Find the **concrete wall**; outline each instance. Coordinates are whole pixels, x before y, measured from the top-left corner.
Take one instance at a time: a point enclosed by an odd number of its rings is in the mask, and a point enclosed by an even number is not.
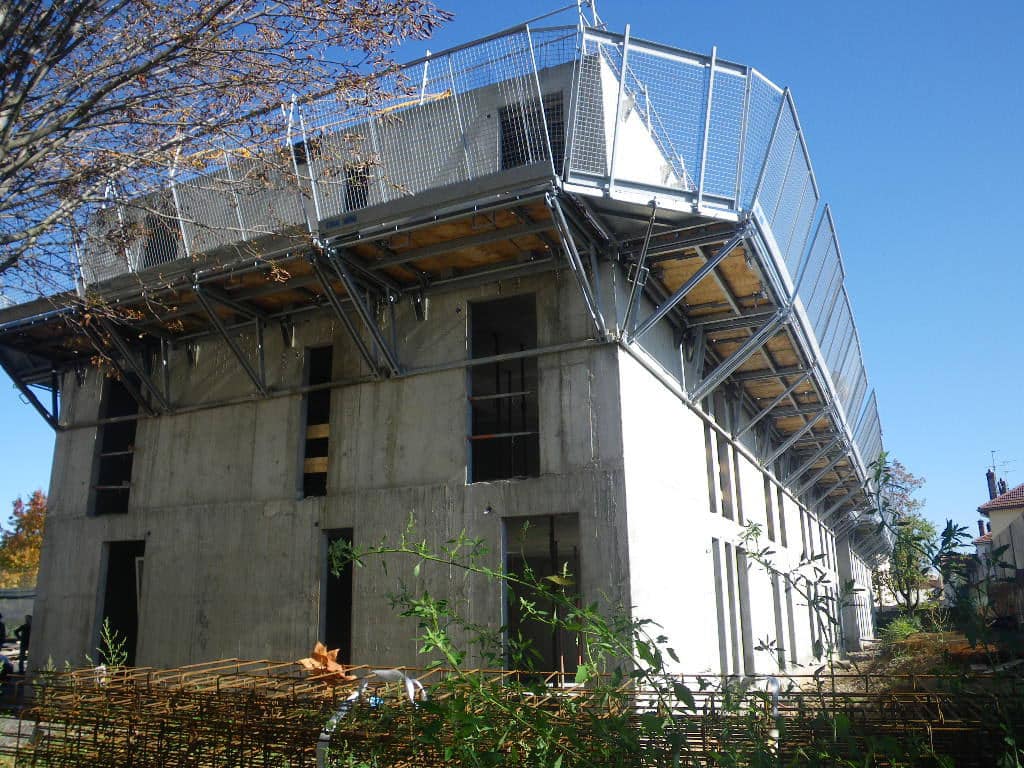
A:
[[[849,537],[841,537],[836,543],[840,578],[843,583],[852,582],[853,592],[844,599],[842,615],[845,645],[847,650],[861,650],[864,646],[864,640],[875,638],[872,571],[865,561],[851,544]]]
[[[420,533],[440,544],[462,531],[487,539],[497,552],[502,518],[577,512],[581,530],[581,584],[586,597],[627,601],[629,580],[623,514],[621,424],[618,414],[618,358],[609,346],[543,355],[538,361],[541,434],[541,478],[466,485],[466,370],[459,368],[333,389],[327,498],[298,498],[302,429],[301,396],[274,397],[138,421],[129,514],[118,516],[89,516],[89,487],[96,446],[96,427],[71,428],[58,436],[36,620],[37,659],[78,662],[94,645],[102,599],[104,541],[144,540],[146,544],[137,664],[170,665],[230,656],[296,658],[308,652],[318,637],[323,531],[351,526],[358,545],[397,539],[412,516]],[[537,294],[539,345],[585,339],[591,331],[574,280],[548,277],[498,283],[471,291],[434,295],[428,321],[416,322],[411,307],[401,307],[397,318],[400,354],[410,369],[466,359],[468,302],[527,292]],[[355,574],[353,655],[356,661],[380,664],[417,664],[412,625],[395,617],[386,598],[405,570],[395,563],[387,575],[370,567]],[[222,398],[245,398],[252,386],[221,342],[202,341],[197,365],[191,368],[182,350],[171,361],[171,395],[177,407],[199,406]],[[299,324],[295,349],[285,348],[279,333],[267,333],[268,379],[272,389],[301,384],[303,348],[333,342],[335,378],[359,377],[367,372],[350,341],[326,314]],[[424,568],[420,578],[433,591],[458,591],[472,620],[500,624],[500,592],[495,585],[462,583],[458,577]],[[81,425],[97,418],[102,374],[91,369],[80,387],[70,378],[65,383],[65,416]]]

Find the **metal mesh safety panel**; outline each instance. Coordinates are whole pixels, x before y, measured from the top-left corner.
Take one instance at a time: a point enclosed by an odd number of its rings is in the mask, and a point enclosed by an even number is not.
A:
[[[570,173],[579,173],[603,177],[608,175],[615,116],[615,102],[617,98],[617,86],[612,73],[621,71],[621,46],[585,35],[581,44],[581,54],[576,78],[573,129],[571,134],[568,166]]]
[[[355,109],[329,96],[302,107],[307,140],[315,141],[320,148],[312,176],[322,219],[522,165],[554,162],[559,165],[564,154],[567,96],[576,54],[576,29],[547,29],[534,33],[524,29],[433,57],[405,68],[384,84],[384,89],[397,95],[383,103]]]
[[[877,406],[876,394],[873,390],[868,399],[858,425],[855,431],[854,438],[864,461],[869,463],[877,459],[883,448],[880,421]]]
[[[745,127],[743,163],[740,194],[741,208],[749,209],[752,205],[761,171],[769,148],[776,116],[783,97],[783,91],[754,70],[749,73],[750,88]]]
[[[704,195],[714,195],[732,201],[731,206],[735,207],[737,174],[739,170],[741,144],[743,140],[744,110],[748,80],[745,74],[716,66],[712,90],[711,107],[706,156],[702,184]]]
[[[697,59],[670,54],[632,41],[628,47],[625,83],[615,138],[616,167],[613,174],[616,180],[677,190],[694,191],[701,163],[711,63]],[[614,70],[616,88],[619,72]]]

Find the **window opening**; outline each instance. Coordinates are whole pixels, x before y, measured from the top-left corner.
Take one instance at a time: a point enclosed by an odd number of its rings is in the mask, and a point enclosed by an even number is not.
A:
[[[785,506],[785,498],[784,493],[781,487],[776,486],[778,505],[777,504],[778,514],[778,523],[779,527],[780,541],[783,547],[788,547]]]
[[[98,449],[95,465],[95,476],[92,514],[97,515],[128,513],[137,425],[138,403],[121,380],[107,378],[104,383],[99,416],[104,419],[122,418],[126,420],[101,425],[98,429],[96,443]]]
[[[523,574],[529,570],[536,579],[542,580],[549,576],[567,576],[565,582],[557,586],[574,599],[578,596],[580,564],[578,515],[573,514],[504,519],[504,541],[508,542],[506,569],[510,574]],[[510,584],[506,589],[506,609],[508,641],[506,645],[506,666],[511,669],[532,669],[541,672],[575,673],[582,659],[579,635],[528,618],[524,614],[520,600],[536,601],[536,610],[550,613],[556,608],[549,601],[538,600],[536,595],[517,592]]]
[[[368,205],[370,173],[368,167],[361,163],[346,163],[344,170],[345,175],[344,198],[344,211],[350,211],[364,208]]]
[[[771,542],[775,542],[775,514],[773,508],[773,498],[771,481],[766,477],[764,477],[764,500],[766,515],[767,533],[768,537]]]
[[[324,570],[322,578],[320,635],[322,640],[328,649],[338,649],[338,662],[348,664],[352,663],[352,649],[353,576],[351,564],[346,563],[336,576],[332,571],[330,553],[331,547],[339,541],[351,544],[353,540],[353,530],[349,528],[324,530],[325,550]]]
[[[540,162],[548,158],[548,150],[544,132],[546,122],[551,149],[553,167],[560,175],[564,162],[565,140],[565,125],[562,93],[546,95],[543,99],[543,116],[536,103],[511,105],[500,110],[500,169],[508,169]]]
[[[103,622],[109,622],[109,627],[124,638],[128,666],[135,666],[139,623],[142,601],[142,569],[145,551],[145,540],[132,541],[115,541],[106,543],[106,566],[102,610],[96,631],[97,647]]]
[[[521,357],[473,366],[469,368],[470,442],[469,480],[475,482],[521,477],[535,477],[540,475],[539,448],[538,378],[536,357]],[[535,301],[533,294],[470,304],[470,356],[475,359],[535,349],[537,345],[537,327]]]
[[[304,497],[327,495],[327,476],[329,457],[330,414],[331,406],[331,389],[324,388],[305,393],[304,400],[305,430],[303,457],[302,493]],[[306,359],[305,386],[327,385],[332,379],[333,350],[331,346],[307,348]]]

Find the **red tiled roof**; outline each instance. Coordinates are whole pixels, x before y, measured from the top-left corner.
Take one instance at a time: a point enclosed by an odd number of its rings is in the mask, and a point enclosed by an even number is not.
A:
[[[1024,508],[1024,483],[1014,488],[979,506],[978,511],[982,513],[987,513],[992,510],[1005,509],[1019,507]]]
[[[973,541],[974,544],[990,543],[992,539],[991,538],[991,534],[992,533],[988,532],[983,535],[976,538]]]

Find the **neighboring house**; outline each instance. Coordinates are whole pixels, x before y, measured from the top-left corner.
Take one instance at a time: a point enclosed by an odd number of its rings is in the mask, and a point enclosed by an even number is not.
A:
[[[994,471],[990,470],[987,474],[990,499],[978,507],[978,512],[987,517],[989,521],[979,521],[979,535],[974,542],[980,566],[975,569],[974,582],[986,581],[988,600],[997,617],[1020,624],[1024,619],[1024,484],[1009,489],[1004,480],[995,481]]]
[[[873,634],[870,569],[892,544],[871,505],[869,464],[883,447],[875,396],[869,393],[832,216],[823,205],[790,94],[747,66],[574,25],[518,29],[407,66],[414,94],[360,117],[339,114],[332,99],[292,108],[291,175],[257,150],[143,200],[112,205],[95,214],[81,267],[88,287],[125,310],[115,318],[85,317],[61,295],[0,311],[0,363],[58,432],[33,636],[37,659],[82,659],[106,618],[127,637],[132,662],[171,666],[221,657],[300,658],[321,638],[355,663],[421,665],[411,621],[395,616],[386,598],[399,576],[453,600],[471,621],[535,635],[546,666],[573,669],[579,657],[574,638],[539,634],[498,587],[404,562],[330,575],[326,547],[341,538],[365,545],[400,536],[409,517],[435,546],[463,531],[492,543],[494,565],[548,572],[569,565],[584,601],[615,601],[659,622],[688,671],[769,672],[808,662],[822,631],[788,574],[804,562],[828,574],[827,594],[849,580],[862,590],[842,611],[842,641],[851,649]],[[749,561],[741,535],[749,523],[758,523],[779,571],[771,574]],[[49,385],[58,408],[35,393]],[[128,220],[138,239],[118,237]]]

